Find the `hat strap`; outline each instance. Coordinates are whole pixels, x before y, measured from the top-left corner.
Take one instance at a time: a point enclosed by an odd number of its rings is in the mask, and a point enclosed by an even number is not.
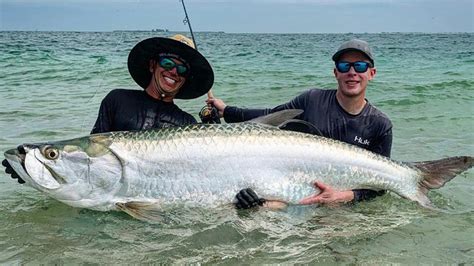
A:
[[[154,81],[156,87],[160,97],[162,99],[166,97],[175,96],[179,91],[179,89],[173,92],[167,92],[163,90],[162,89],[159,85],[159,84],[156,79],[156,75],[154,70],[153,72],[153,77],[152,77]]]

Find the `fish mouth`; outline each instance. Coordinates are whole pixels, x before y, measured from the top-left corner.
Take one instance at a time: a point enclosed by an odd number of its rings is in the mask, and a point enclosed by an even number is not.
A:
[[[5,152],[4,155],[7,160],[15,171],[22,179],[26,181],[32,185],[36,183],[41,186],[48,189],[53,189],[58,188],[61,184],[65,184],[67,182],[62,177],[57,174],[49,167],[43,162],[37,158],[35,150],[41,147],[39,145],[31,144],[24,144],[19,146],[15,149],[11,149]],[[42,182],[42,178],[38,179],[33,177],[29,172],[26,166],[27,157],[29,152],[33,152],[34,156],[38,162],[42,164],[48,171],[51,176],[56,182]]]
[[[32,179],[31,178],[26,169],[25,162],[26,156],[26,152],[22,144],[16,148],[8,150],[4,153],[5,158],[6,158],[10,165],[21,178],[25,181],[29,181]]]
[[[7,150],[4,154],[5,158],[10,162],[15,162],[20,164],[25,172],[26,172],[26,168],[24,163],[25,161],[26,156],[26,152],[23,145],[21,145],[16,148],[17,149],[13,149]]]

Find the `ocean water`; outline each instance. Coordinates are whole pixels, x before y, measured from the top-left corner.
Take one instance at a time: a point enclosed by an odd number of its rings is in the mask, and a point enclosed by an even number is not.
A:
[[[237,211],[231,208],[170,210],[162,223],[148,223],[136,220],[120,212],[100,212],[69,207],[33,189],[18,184],[2,171],[0,175],[0,264],[88,264],[171,263],[254,264],[267,263],[474,264],[474,169],[455,178],[444,187],[429,193],[429,197],[440,210],[431,212],[393,194],[351,206],[292,208],[284,212],[262,211]],[[367,34],[248,34],[196,33],[199,49],[209,60],[215,71],[214,95],[225,100],[228,104],[251,107],[271,107],[289,100],[308,88],[336,88],[331,55],[340,43],[354,37],[367,40],[373,47],[376,58],[377,75],[368,88],[368,100],[386,113],[394,123],[393,159],[404,161],[432,160],[448,156],[467,155],[474,156],[474,45],[474,33],[449,34],[397,33]],[[150,32],[0,32],[0,152],[22,143],[59,140],[88,134],[95,120],[101,99],[113,88],[138,88],[128,74],[126,62],[129,50],[140,40],[157,34]],[[206,99],[204,95],[198,99],[176,102],[181,108],[197,116]]]

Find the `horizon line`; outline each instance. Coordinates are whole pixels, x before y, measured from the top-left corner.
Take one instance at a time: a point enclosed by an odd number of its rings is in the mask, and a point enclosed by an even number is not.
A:
[[[199,31],[192,31],[198,33],[208,33],[231,34],[414,34],[412,33],[421,34],[470,34],[474,33],[474,31],[469,32],[463,31],[455,32],[457,31],[449,32],[422,32],[412,31],[414,32],[406,31],[397,31],[389,32],[391,31],[373,32],[236,32],[214,31],[208,31],[203,30]],[[117,32],[142,32],[165,33],[188,33],[188,31],[181,31],[169,30],[165,31],[143,30],[14,30],[8,29],[6,30],[0,29],[0,32],[74,32],[81,33],[79,32],[90,33],[94,33]]]

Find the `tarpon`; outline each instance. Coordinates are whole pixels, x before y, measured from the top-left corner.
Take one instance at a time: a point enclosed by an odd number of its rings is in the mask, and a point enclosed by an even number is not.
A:
[[[5,157],[26,184],[70,206],[103,211],[122,210],[137,218],[144,219],[153,218],[149,211],[173,204],[182,204],[194,206],[215,206],[232,203],[237,192],[245,188],[251,188],[264,198],[275,199],[292,204],[297,204],[303,198],[318,192],[313,183],[318,180],[340,190],[359,189],[388,190],[427,207],[432,205],[427,195],[428,190],[441,187],[458,174],[472,167],[474,159],[470,156],[452,157],[434,161],[408,163],[398,162],[352,145],[319,136],[284,130],[260,123],[248,122],[235,124],[199,124],[170,128],[131,132],[115,132],[98,134],[62,141],[39,144],[25,144],[5,152]]]

